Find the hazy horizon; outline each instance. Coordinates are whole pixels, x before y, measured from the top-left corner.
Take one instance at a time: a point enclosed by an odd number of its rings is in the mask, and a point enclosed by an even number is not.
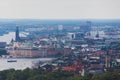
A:
[[[120,19],[120,8],[119,10],[120,4],[120,0],[0,0],[0,7],[1,13],[0,18],[9,19]]]

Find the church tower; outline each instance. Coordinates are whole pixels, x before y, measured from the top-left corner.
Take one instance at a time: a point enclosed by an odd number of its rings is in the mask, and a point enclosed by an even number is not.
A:
[[[19,29],[20,28],[16,27],[15,39],[16,42],[19,42],[20,40],[19,33]]]

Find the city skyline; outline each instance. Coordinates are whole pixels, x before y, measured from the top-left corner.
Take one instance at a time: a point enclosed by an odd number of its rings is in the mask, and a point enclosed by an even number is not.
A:
[[[119,0],[73,0],[75,1],[71,0],[0,0],[0,7],[1,13],[0,18],[7,18],[24,19],[24,18],[27,19],[31,18],[34,19],[120,19],[120,9],[119,11],[120,4],[119,6],[120,2]]]

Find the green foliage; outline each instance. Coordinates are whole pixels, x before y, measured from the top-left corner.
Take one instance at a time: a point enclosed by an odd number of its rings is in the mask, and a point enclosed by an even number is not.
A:
[[[77,76],[73,77],[67,80],[90,80],[85,77],[80,76]]]
[[[7,55],[8,54],[6,50],[2,49],[0,49],[0,56],[3,55]]]
[[[93,76],[94,75],[90,73],[86,73],[85,77],[86,77],[87,80],[91,79]]]
[[[87,73],[85,77],[84,75],[84,77],[79,74],[78,74],[71,72],[64,71],[60,70],[51,72],[44,71],[44,70],[40,68],[38,69],[30,69],[28,68],[24,70],[16,70],[12,69],[8,70],[0,71],[0,80],[120,80],[120,76],[118,72],[108,72],[103,74],[99,74],[95,75]]]
[[[37,76],[32,77],[29,79],[27,80],[47,80],[47,77],[43,75],[35,75]]]
[[[96,75],[93,76],[91,80],[119,80],[120,78],[120,77],[119,73],[115,72],[107,72],[107,73]]]

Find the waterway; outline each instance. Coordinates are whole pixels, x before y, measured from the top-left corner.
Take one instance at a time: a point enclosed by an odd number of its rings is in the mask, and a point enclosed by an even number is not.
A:
[[[14,59],[17,61],[15,62],[7,62],[8,59],[4,58],[1,58],[0,61],[0,71],[9,69],[22,70],[28,68],[32,68],[33,67],[35,62],[42,61],[50,61],[54,58],[36,58],[32,59],[31,57],[31,59],[27,58],[18,59],[20,58]]]
[[[31,68],[35,65],[33,64],[40,61],[49,61],[53,59],[51,58],[33,58],[35,59],[29,58],[16,58],[16,60],[15,58],[16,62],[8,62],[8,59],[6,58],[0,58],[0,71],[9,69],[22,70],[27,68]],[[10,32],[7,34],[2,35],[4,36],[0,36],[0,42],[6,42],[8,45],[13,38],[15,41],[15,32]],[[22,33],[21,31],[20,36],[24,37],[27,35],[22,34],[23,32]]]
[[[6,42],[8,45],[13,38],[15,41],[15,32],[10,32],[7,34],[2,35],[4,36],[0,36],[0,42]]]
[[[10,32],[7,34],[3,34],[5,35],[0,36],[0,42],[6,42],[8,45],[10,43],[12,39],[15,40],[15,32]],[[26,35],[30,34],[26,32],[20,32],[19,36],[20,34],[20,37],[26,37]]]

